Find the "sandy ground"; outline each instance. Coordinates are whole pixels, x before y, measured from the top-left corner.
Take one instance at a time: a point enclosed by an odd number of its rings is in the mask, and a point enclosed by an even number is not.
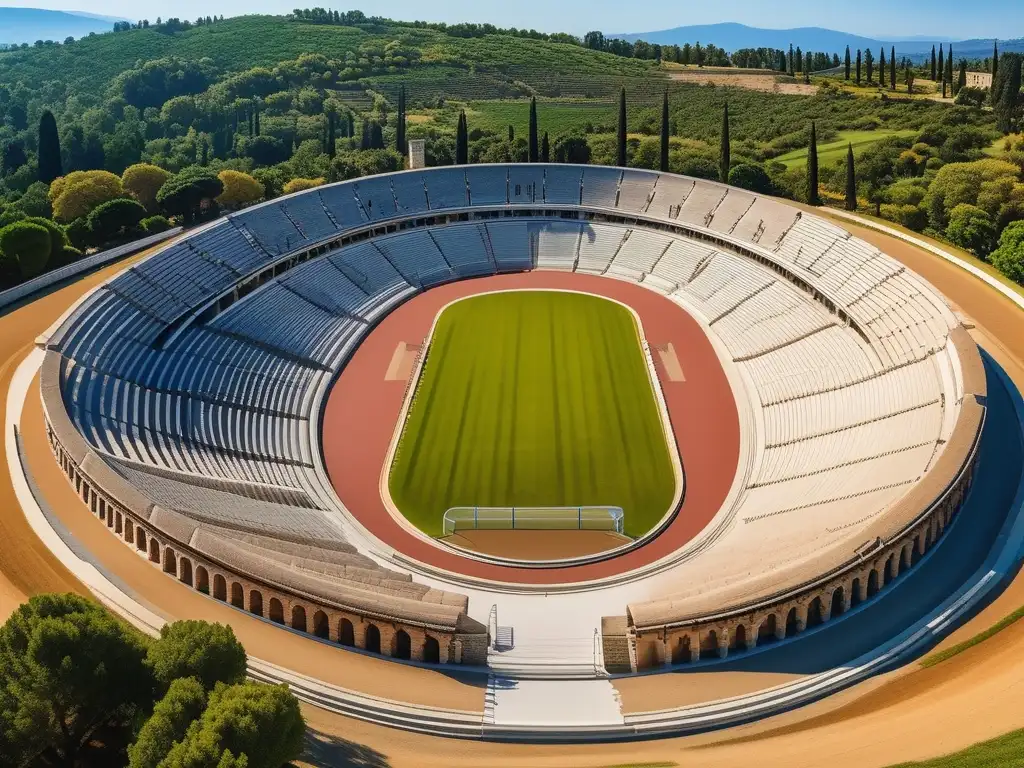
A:
[[[312,732],[307,766],[550,766],[555,768],[663,761],[688,765],[747,766],[754,762],[759,768],[815,766],[870,768],[947,753],[1024,725],[1024,621],[948,661],[927,670],[912,667],[873,680],[819,704],[759,723],[701,736],[611,745],[567,746],[532,746],[448,740],[401,732],[303,707]],[[1024,385],[1024,333],[1019,332],[1021,316],[1016,307],[956,267],[894,239],[847,224],[858,235],[877,244],[931,281],[977,323],[979,338],[991,340],[988,348],[1019,385]],[[135,556],[87,513],[55,470],[64,498],[57,506],[63,519],[74,520],[75,532],[105,557],[115,549],[141,568],[134,576],[144,585],[153,577],[164,583],[158,590],[185,615],[207,616],[213,607],[266,631],[245,628],[247,642],[288,654],[292,662],[316,655],[318,644],[250,618],[174,583]],[[6,612],[27,593],[82,588],[31,533],[6,482],[0,484],[0,515],[0,612]],[[0,382],[5,396],[14,362],[21,359],[34,339],[84,290],[118,269],[110,268],[0,317]],[[1024,579],[1018,577],[995,602],[946,641],[948,645],[982,630],[1024,602]],[[382,687],[409,697],[425,686],[435,687],[438,681],[412,680],[402,668],[401,680],[382,681]],[[360,655],[329,650],[318,671],[321,675],[340,665],[357,666]],[[33,470],[44,475],[49,449],[35,445]],[[37,402],[31,399],[25,416],[39,418]],[[377,661],[375,669],[382,669],[394,665]],[[716,674],[716,687],[726,677]]]
[[[552,530],[466,530],[442,539],[453,545],[498,557],[534,561],[564,559],[582,557],[603,552],[628,543],[630,538],[607,531]]]
[[[671,80],[693,84],[732,87],[791,95],[813,95],[818,91],[817,86],[800,83],[777,83],[774,75],[754,74],[734,74],[695,70],[687,71],[669,71],[668,75]]]

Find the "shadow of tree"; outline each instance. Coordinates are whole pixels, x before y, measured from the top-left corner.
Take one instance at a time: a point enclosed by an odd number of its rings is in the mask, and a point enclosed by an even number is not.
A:
[[[385,755],[368,746],[349,741],[336,736],[307,728],[304,751],[300,761],[304,765],[309,765],[318,768],[390,768],[390,763]]]

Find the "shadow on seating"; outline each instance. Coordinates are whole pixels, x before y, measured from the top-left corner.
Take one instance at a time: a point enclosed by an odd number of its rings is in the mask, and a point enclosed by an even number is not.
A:
[[[389,768],[391,764],[385,755],[368,746],[349,741],[333,735],[310,729],[306,733],[305,750],[299,762],[319,768]]]

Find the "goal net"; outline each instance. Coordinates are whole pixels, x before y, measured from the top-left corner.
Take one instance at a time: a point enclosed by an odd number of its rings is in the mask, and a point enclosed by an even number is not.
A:
[[[448,536],[460,530],[589,530],[623,532],[623,511],[621,507],[607,506],[560,507],[454,507],[447,510],[443,517],[444,536]]]

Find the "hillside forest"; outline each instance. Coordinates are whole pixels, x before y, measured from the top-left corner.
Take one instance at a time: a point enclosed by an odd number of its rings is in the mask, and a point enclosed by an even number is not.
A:
[[[930,62],[897,61],[889,52],[813,52],[752,49],[728,53],[708,42],[666,47],[610,40],[593,32],[581,38],[478,25],[407,23],[321,9],[300,9],[287,16],[155,20],[119,25],[115,32],[0,52],[0,287],[8,287],[100,249],[180,224],[187,226],[263,200],[334,181],[401,169],[408,140],[425,139],[428,165],[531,161],[613,164],[624,154],[628,165],[723,180],[766,194],[856,209],[953,243],[1024,283],[1024,143],[1021,131],[1021,54],[994,52],[986,62],[964,62],[942,46]],[[966,72],[984,68],[996,75],[989,89],[967,87]],[[527,140],[534,103],[540,145],[533,157]],[[625,101],[625,125],[619,126],[620,102]]]

